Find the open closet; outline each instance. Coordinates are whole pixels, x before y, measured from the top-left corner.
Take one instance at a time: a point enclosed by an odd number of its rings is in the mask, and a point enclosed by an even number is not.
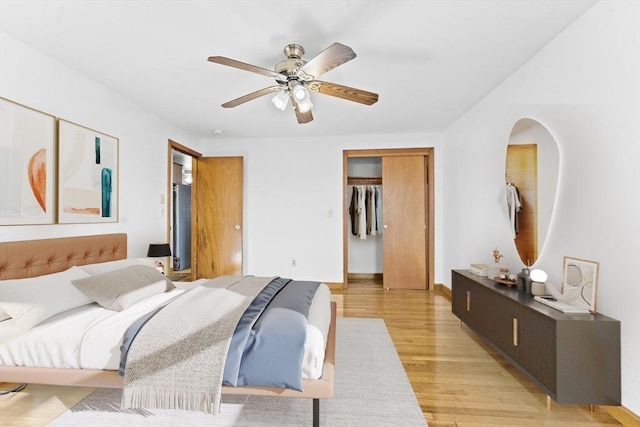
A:
[[[349,277],[370,276],[382,279],[383,287],[389,289],[430,289],[433,285],[433,148],[413,148],[409,149],[368,150],[345,150],[343,154],[344,194],[345,200],[344,231],[344,283],[348,285]],[[354,196],[354,189],[357,197],[360,189],[364,191],[364,203],[356,203],[358,198]]]
[[[382,252],[383,248],[382,195],[381,157],[357,157],[349,159],[348,164],[347,192],[348,200],[348,231],[347,236],[348,246],[348,275],[355,279],[372,279],[376,281],[382,281],[383,265]]]

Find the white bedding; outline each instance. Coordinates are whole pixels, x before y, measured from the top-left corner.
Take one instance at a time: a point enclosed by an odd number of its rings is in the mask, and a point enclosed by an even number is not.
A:
[[[0,321],[0,364],[10,366],[71,368],[80,369],[95,369],[118,370],[122,337],[127,328],[138,318],[169,299],[207,280],[202,279],[191,283],[175,282],[177,288],[145,299],[120,312],[105,309],[94,303],[73,309],[56,315],[26,331],[11,320]],[[303,378],[316,379],[321,377],[325,346],[330,320],[330,290],[324,283],[320,285],[310,308],[309,321],[303,366]]]

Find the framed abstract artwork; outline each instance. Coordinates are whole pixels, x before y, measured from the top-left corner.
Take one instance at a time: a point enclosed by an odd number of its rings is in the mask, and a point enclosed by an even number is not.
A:
[[[564,256],[563,261],[563,269],[562,294],[577,301],[581,305],[588,307],[589,311],[594,314],[596,313],[596,302],[598,279],[598,272],[599,264],[598,262]]]
[[[83,223],[118,222],[118,166],[119,140],[112,136],[63,120],[58,120],[58,223]]]
[[[0,97],[0,225],[52,224],[55,220],[55,146],[56,138],[55,117]]]

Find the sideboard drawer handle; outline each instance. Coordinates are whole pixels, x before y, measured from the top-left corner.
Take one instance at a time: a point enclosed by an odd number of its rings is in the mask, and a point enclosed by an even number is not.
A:
[[[513,346],[516,347],[518,346],[518,319],[514,317],[512,320],[513,326]]]
[[[471,311],[471,291],[466,291],[466,309],[468,312]]]

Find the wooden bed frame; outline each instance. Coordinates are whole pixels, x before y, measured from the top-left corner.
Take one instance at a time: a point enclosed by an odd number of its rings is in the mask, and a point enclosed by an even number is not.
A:
[[[110,234],[0,243],[0,280],[34,277],[63,271],[74,265],[78,266],[127,258],[127,235],[122,233]],[[319,399],[333,398],[334,371],[335,367],[335,345],[336,303],[331,302],[331,322],[327,342],[322,377],[316,380],[303,379],[303,392],[288,389],[244,386],[238,387],[222,386],[222,394],[250,395],[303,398],[313,399],[313,426],[319,426]],[[30,383],[55,385],[123,388],[123,379],[115,371],[97,370],[17,367],[0,365],[0,382],[15,383]]]

